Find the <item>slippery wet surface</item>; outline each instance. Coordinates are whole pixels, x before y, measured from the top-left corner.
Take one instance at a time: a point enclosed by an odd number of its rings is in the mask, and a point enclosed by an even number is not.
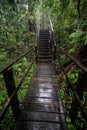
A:
[[[39,63],[37,66],[37,68],[28,91],[24,101],[21,114],[19,116],[18,121],[17,121],[15,126],[15,130],[67,130],[66,125],[63,108],[61,101],[61,99],[59,93],[58,85],[56,81],[56,78],[54,69],[52,64],[50,63]]]

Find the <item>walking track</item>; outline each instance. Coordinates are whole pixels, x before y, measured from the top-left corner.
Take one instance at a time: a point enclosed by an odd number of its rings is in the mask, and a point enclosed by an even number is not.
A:
[[[65,130],[67,129],[66,124],[65,117],[61,100],[60,95],[58,83],[57,84],[55,70],[52,64],[53,63],[49,63],[45,62],[43,63],[38,63],[37,66],[35,73],[33,77],[28,91],[24,101],[22,111],[19,116],[17,121],[16,122],[14,130]]]

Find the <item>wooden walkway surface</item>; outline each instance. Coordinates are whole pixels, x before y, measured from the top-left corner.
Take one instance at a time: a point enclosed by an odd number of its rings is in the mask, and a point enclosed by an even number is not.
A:
[[[61,100],[58,85],[56,80],[56,76],[54,68],[52,64],[51,63],[47,63],[43,62],[45,63],[38,63],[37,66],[36,71],[32,79],[31,84],[28,91],[24,101],[22,111],[19,116],[16,122],[14,130],[67,130],[66,124],[65,117]]]

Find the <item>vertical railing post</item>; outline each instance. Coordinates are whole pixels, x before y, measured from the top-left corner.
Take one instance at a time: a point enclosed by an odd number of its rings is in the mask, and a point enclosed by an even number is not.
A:
[[[56,45],[54,45],[54,60],[56,60]]]
[[[54,52],[54,62],[56,59],[56,54],[57,50],[56,45],[54,34],[54,32],[52,32],[53,45],[54,50],[53,48],[54,51],[53,54]]]
[[[38,59],[37,50],[37,46],[35,46],[35,50],[36,60],[36,64]]]
[[[38,52],[39,40],[40,27],[40,21],[38,21],[36,33],[36,44],[35,48],[36,60],[36,64],[38,61]]]
[[[11,67],[9,70],[5,70],[3,73],[4,78],[6,87],[8,94],[9,98],[10,97],[12,93],[15,89],[15,83],[13,75],[13,71]],[[16,93],[11,102],[12,109],[13,111],[13,115],[15,119],[16,119],[20,111],[18,98],[17,95]]]

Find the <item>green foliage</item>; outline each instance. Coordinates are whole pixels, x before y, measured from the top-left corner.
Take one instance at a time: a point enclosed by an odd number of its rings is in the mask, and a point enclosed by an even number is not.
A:
[[[85,45],[87,44],[87,33],[83,38],[84,42],[84,46]]]
[[[81,30],[76,30],[76,32],[73,32],[69,37],[72,44],[74,44],[74,46],[75,48],[78,44],[78,47],[80,42],[82,44],[85,43],[83,36],[84,36],[84,32]],[[86,39],[85,38],[85,40],[86,40]]]
[[[14,121],[12,110],[10,106],[5,116],[5,119],[1,122],[0,127],[4,130],[8,130],[13,129],[13,127],[15,120]]]
[[[79,69],[76,69],[74,72],[68,75],[72,83],[75,84],[77,82],[78,74],[80,71]]]
[[[29,27],[30,25],[28,24],[30,12],[27,10],[31,7],[29,6],[33,6],[30,8],[34,9],[35,4],[34,6],[30,5],[30,2],[28,6],[28,0],[22,1],[18,3],[16,2],[18,1],[5,0],[2,2],[1,0],[0,5],[0,52],[2,47],[3,48],[4,48],[6,52],[10,52],[10,57],[12,53],[15,53],[15,50],[19,49],[19,47],[25,47],[22,45],[26,44],[25,48],[26,47],[30,46],[29,45],[30,40],[29,42],[29,40],[32,39],[33,43],[31,44],[35,43],[35,39],[29,35]],[[25,43],[26,35],[27,35],[29,39],[28,41],[27,39],[27,44]],[[15,47],[13,50],[9,49],[13,44]],[[32,12],[32,17],[34,13],[33,10],[31,10],[33,13]],[[33,24],[33,19],[32,22]]]
[[[71,124],[71,120],[68,116],[66,119],[66,120],[68,124],[68,130],[76,130],[76,129],[72,123]]]
[[[21,101],[19,102],[23,101],[24,98],[26,94],[30,84],[31,79],[33,75],[35,69],[35,65],[34,64],[26,78],[26,81],[25,79],[21,87],[18,92],[19,101]]]
[[[2,52],[0,55],[0,61],[1,61],[5,58],[7,53],[6,52]]]
[[[68,130],[76,130],[76,127],[75,129],[74,125],[70,124],[68,126]]]
[[[77,127],[81,126],[79,127],[82,129],[83,129],[85,125],[85,128],[87,126],[87,122],[86,121],[82,116],[81,111],[78,111],[78,117],[75,121]]]
[[[0,68],[1,68],[12,61],[15,57],[17,57],[22,53],[29,49],[29,41],[31,44],[35,43],[35,33],[31,32],[33,33],[30,35],[29,28],[30,25],[28,23],[31,13],[30,11],[29,13],[29,8],[31,7],[32,15],[33,17],[33,10],[35,6],[34,4],[30,5],[30,1],[26,0],[25,1],[5,0],[1,0],[0,3]],[[29,65],[31,58],[32,55],[20,59],[22,60],[13,66],[14,78],[16,82],[16,86],[17,86],[25,71],[25,68]],[[0,125],[0,129],[2,127],[3,130],[9,130],[13,127],[14,121],[13,114],[11,109],[10,107],[8,111],[6,114],[4,119]],[[5,86],[2,75],[0,75],[0,111],[2,110],[4,106],[7,99],[8,99],[7,92],[5,88]],[[29,86],[34,70],[34,65],[31,71],[29,76],[28,74],[28,79],[23,83],[21,88],[18,93],[19,99],[21,101],[23,100]],[[26,36],[27,34],[28,39],[27,41]],[[37,3],[35,2],[34,2],[33,3]],[[32,38],[31,36],[32,34]],[[26,38],[26,42],[25,40]],[[31,38],[31,41],[30,40]]]
[[[3,91],[3,88],[0,88],[1,89],[0,96],[0,112],[2,110],[5,102],[8,97],[7,95],[7,91],[4,89]]]
[[[71,130],[76,130],[77,128],[82,129],[87,126],[87,125],[86,121],[82,115],[81,110],[78,110],[77,119],[75,121],[75,126],[73,126],[72,122],[71,124],[71,119],[69,117],[69,111],[71,107],[72,100],[74,96],[72,91],[69,90],[69,86],[70,87],[67,83],[67,81],[64,75],[63,80],[62,86],[60,92],[61,92],[61,96],[64,107],[65,108],[66,118],[68,125],[68,129]],[[70,79],[73,84],[73,86],[75,86],[77,82],[78,76],[78,75],[80,71],[81,70],[77,69],[75,70],[74,71],[74,72],[68,75]],[[85,107],[86,105],[86,96],[87,94],[84,90],[84,94],[83,97],[82,102],[84,105]],[[86,107],[85,109],[87,109]]]
[[[67,48],[71,49],[69,48],[78,48],[78,46],[82,46],[82,45],[86,44],[87,40],[87,33],[86,31],[87,23],[86,16],[87,18],[86,8],[85,4],[87,3],[85,0],[81,1],[80,10],[81,16],[78,22],[78,9],[77,11],[78,7],[77,8],[78,4],[78,1],[74,1],[70,0],[69,2],[69,0],[65,1],[57,0],[48,2],[48,0],[46,0],[41,2],[43,3],[41,4],[45,5],[45,11],[47,8],[48,16],[49,14],[51,18],[53,23],[54,29],[56,33],[56,37],[58,45],[59,46],[65,49]],[[42,8],[44,8],[43,5]]]

